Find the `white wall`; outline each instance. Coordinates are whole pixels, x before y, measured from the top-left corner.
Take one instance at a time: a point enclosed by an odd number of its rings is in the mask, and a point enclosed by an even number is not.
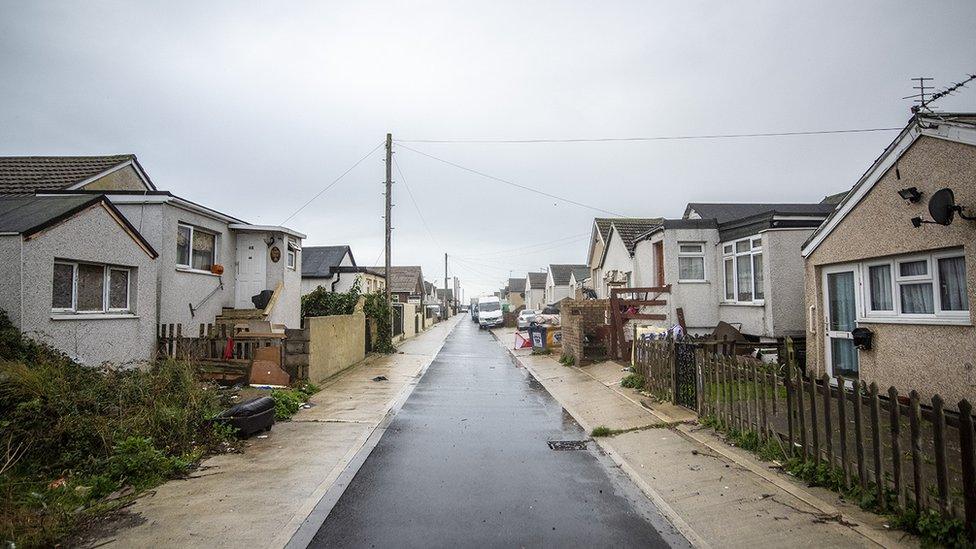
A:
[[[28,337],[49,343],[81,362],[93,365],[109,362],[119,364],[149,361],[154,353],[156,334],[156,296],[157,260],[152,259],[100,204],[42,232],[23,243],[22,313],[18,326]],[[132,314],[103,315],[52,314],[53,266],[55,258],[130,267],[130,306]],[[4,240],[4,257],[10,252],[10,240]]]
[[[623,241],[617,232],[614,229],[611,233],[606,255],[602,266],[600,275],[601,279],[600,283],[604,293],[599,297],[604,298],[608,297],[608,292],[606,284],[602,280],[603,276],[614,270],[624,273],[631,273],[631,282],[630,286],[633,286],[633,280],[634,262]]]

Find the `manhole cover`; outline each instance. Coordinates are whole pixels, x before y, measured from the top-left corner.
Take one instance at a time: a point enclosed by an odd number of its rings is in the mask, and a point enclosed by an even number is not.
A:
[[[548,441],[548,445],[550,449],[559,451],[574,450],[585,450],[588,442],[584,440],[569,440],[567,441]]]

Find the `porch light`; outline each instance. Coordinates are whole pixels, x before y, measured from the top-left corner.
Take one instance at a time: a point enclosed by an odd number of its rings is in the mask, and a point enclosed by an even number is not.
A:
[[[898,195],[903,199],[908,201],[911,203],[916,203],[921,200],[922,194],[916,187],[909,187],[898,191]]]

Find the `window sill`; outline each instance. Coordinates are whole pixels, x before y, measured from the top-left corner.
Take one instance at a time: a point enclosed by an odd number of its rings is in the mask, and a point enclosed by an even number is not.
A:
[[[56,312],[51,314],[51,320],[57,321],[72,320],[107,320],[130,319],[136,319],[141,318],[137,315],[129,313],[60,313]]]
[[[709,284],[709,280],[678,280],[679,285],[680,284]]]
[[[215,277],[220,277],[220,275],[215,274],[207,270],[195,269],[187,267],[177,266],[175,270],[179,272],[194,274],[207,275]]]
[[[973,326],[972,322],[967,318],[880,318],[873,317],[869,318],[861,318],[857,319],[857,324],[890,324],[913,325],[941,325],[964,326]]]
[[[722,301],[719,306],[726,306],[749,307],[765,307],[765,301],[749,302],[740,302]]]

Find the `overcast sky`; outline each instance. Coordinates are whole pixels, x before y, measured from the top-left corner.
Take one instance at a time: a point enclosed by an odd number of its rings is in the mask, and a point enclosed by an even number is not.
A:
[[[388,130],[397,139],[601,138],[900,127],[909,119],[911,76],[930,76],[943,86],[976,70],[976,2],[597,2],[284,2],[57,2],[0,0],[0,155],[37,155],[135,153],[158,187],[254,223],[278,224],[383,140]],[[896,132],[741,139],[553,144],[403,144],[440,158],[598,208],[630,216],[680,216],[689,201],[813,201],[850,187]],[[428,280],[443,279],[443,252],[460,257],[451,267],[471,296],[550,263],[583,263],[594,210],[532,194],[396,147],[394,264],[421,264]],[[305,245],[351,244],[359,265],[381,262],[384,165],[380,149],[286,224],[309,235]],[[976,86],[939,104],[943,110],[976,110]]]

